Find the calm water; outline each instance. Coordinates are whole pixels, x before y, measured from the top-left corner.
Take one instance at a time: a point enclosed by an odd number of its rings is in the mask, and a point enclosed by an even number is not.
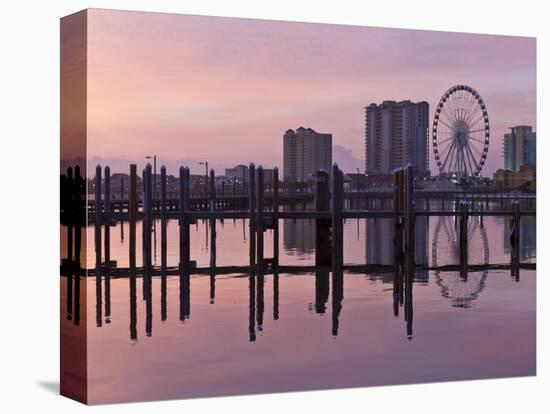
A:
[[[471,271],[465,279],[457,272],[417,270],[413,284],[412,321],[407,332],[403,304],[394,309],[393,273],[364,274],[344,272],[342,295],[334,287],[331,272],[269,275],[254,278],[251,290],[248,274],[219,275],[214,278],[202,275],[191,275],[189,318],[180,321],[180,285],[178,276],[167,277],[165,315],[161,305],[161,279],[154,278],[150,327],[146,326],[147,312],[140,278],[137,283],[137,303],[136,340],[131,338],[129,278],[111,279],[109,296],[102,285],[98,327],[95,277],[89,277],[81,289],[87,295],[81,301],[86,308],[88,333],[88,398],[90,403],[254,393],[531,375],[535,375],[535,286],[535,271],[522,269],[519,278],[513,278],[509,270]],[[388,220],[349,220],[345,223],[344,260],[346,264],[392,264],[392,222]],[[416,221],[416,263],[432,266],[458,263],[457,236],[452,218],[435,218]],[[485,217],[483,225],[477,220],[470,220],[470,264],[505,264],[510,262],[508,224],[505,219]],[[314,223],[306,220],[286,220],[280,229],[280,265],[314,265]],[[217,266],[248,265],[248,223],[242,220],[217,222]],[[200,222],[191,228],[191,255],[199,267],[208,267],[210,259],[208,223]],[[111,259],[120,267],[128,267],[128,225],[111,227]],[[534,217],[522,220],[521,261],[535,263],[536,255]],[[168,221],[168,267],[178,264],[178,226],[176,221]],[[62,333],[68,337],[79,334],[73,320],[62,319]],[[87,263],[94,263],[93,231],[88,231]],[[156,256],[152,263],[160,266],[160,222],[157,222]],[[62,277],[62,315],[66,315],[67,279]],[[268,231],[265,238],[265,257],[272,256],[272,234]],[[137,265],[141,266],[141,239],[137,237]],[[105,318],[105,304],[110,298],[110,319]]]

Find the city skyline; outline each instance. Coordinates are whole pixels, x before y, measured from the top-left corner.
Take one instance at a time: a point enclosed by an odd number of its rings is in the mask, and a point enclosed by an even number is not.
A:
[[[502,137],[512,125],[527,124],[536,129],[535,108],[535,39],[531,38],[375,28],[256,20],[92,10],[88,33],[88,156],[106,164],[114,160],[142,161],[144,155],[155,153],[163,164],[187,159],[191,169],[202,170],[194,161],[207,159],[218,169],[252,161],[265,167],[282,166],[282,133],[293,126],[304,125],[333,134],[334,160],[343,166],[364,164],[364,107],[373,102],[396,100],[427,101],[430,105],[430,126],[433,119],[433,111],[443,92],[453,84],[473,85],[485,98],[491,123],[491,145],[483,175],[489,176],[502,165]],[[429,144],[430,171],[435,171],[432,148]],[[203,24],[206,18],[209,23],[206,31]]]

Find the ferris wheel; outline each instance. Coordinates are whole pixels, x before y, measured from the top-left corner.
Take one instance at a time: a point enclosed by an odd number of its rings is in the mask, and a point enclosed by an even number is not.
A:
[[[470,176],[479,176],[487,158],[490,134],[488,113],[485,104],[477,91],[468,85],[456,85],[447,90],[441,98],[435,112],[432,131],[432,140],[435,159],[441,175],[452,176],[462,178]]]

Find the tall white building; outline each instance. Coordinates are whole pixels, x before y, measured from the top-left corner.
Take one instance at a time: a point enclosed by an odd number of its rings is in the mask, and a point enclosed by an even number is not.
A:
[[[511,132],[504,135],[503,144],[504,169],[510,171],[519,171],[521,166],[527,164],[536,165],[536,132],[533,132],[531,126],[525,126],[523,125],[510,128]]]
[[[284,137],[284,169],[283,176],[285,181],[294,182],[306,182],[312,180],[318,170],[323,168],[330,173],[332,161],[332,134],[324,133],[318,133],[310,128],[299,127],[296,131],[290,129],[285,132]]]
[[[416,172],[423,175],[429,174],[429,147],[428,142],[429,104],[424,101],[416,103],[407,100],[402,102],[386,101],[378,105],[373,103],[365,108],[365,166],[367,174],[383,175],[389,174],[396,168],[412,163]]]

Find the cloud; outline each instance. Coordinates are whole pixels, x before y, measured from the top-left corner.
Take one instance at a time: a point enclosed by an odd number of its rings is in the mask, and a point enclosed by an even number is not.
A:
[[[340,168],[345,172],[349,172],[356,173],[359,167],[360,172],[364,172],[365,168],[365,160],[354,157],[352,150],[351,150],[339,145],[333,145],[333,162],[336,162]]]

